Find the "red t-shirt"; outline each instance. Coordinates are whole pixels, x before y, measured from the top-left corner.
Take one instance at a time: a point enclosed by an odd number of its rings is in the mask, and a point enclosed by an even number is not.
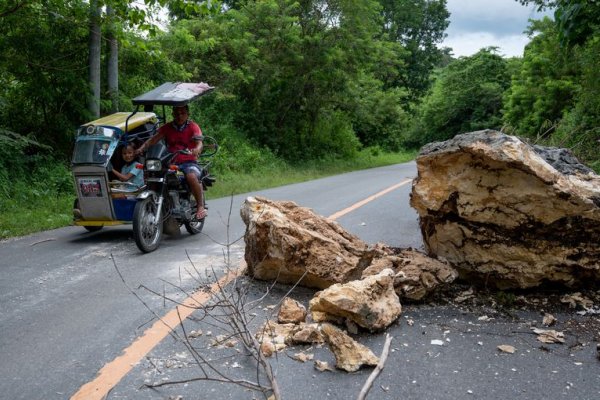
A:
[[[168,151],[172,153],[180,150],[189,149],[189,150],[194,149],[197,145],[197,141],[202,139],[202,132],[199,126],[195,122],[188,120],[182,129],[178,130],[176,126],[172,123],[165,124],[159,129],[159,133],[164,133],[164,137]],[[178,154],[173,161],[177,164],[180,164],[185,162],[196,161],[197,157],[192,154]]]

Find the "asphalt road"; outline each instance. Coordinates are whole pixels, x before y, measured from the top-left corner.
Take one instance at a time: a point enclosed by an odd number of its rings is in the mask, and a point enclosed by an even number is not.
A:
[[[93,234],[74,226],[0,242],[0,399],[67,399],[80,392],[83,385],[94,380],[105,365],[115,376],[111,362],[124,353],[156,320],[153,314],[165,315],[175,307],[163,297],[181,301],[194,291],[206,274],[221,274],[225,244],[229,242],[233,266],[242,259],[244,225],[239,216],[239,207],[246,195],[209,201],[209,216],[202,235],[168,237],[156,252],[144,255],[135,246],[130,227],[112,227]],[[507,314],[483,303],[406,304],[401,319],[387,330],[394,338],[387,365],[371,392],[370,399],[455,399],[459,398],[600,399],[600,367],[592,340],[600,328],[595,318],[560,309],[556,313],[560,323],[577,322],[582,327],[562,345],[539,345],[529,328],[541,319],[539,308],[529,307]],[[150,389],[143,384],[197,377],[200,371],[181,342],[169,335],[156,346],[151,348],[107,389],[109,399],[231,399],[249,399],[261,396],[234,385],[202,381]],[[351,173],[254,193],[276,200],[292,200],[327,217],[416,175],[414,162]],[[383,242],[398,247],[422,247],[416,214],[408,205],[410,184],[405,184],[340,217],[337,222],[369,243]],[[351,374],[340,372],[317,372],[310,362],[303,364],[287,356],[303,350],[334,365],[333,357],[326,348],[297,348],[287,350],[272,361],[285,399],[340,399],[355,398],[371,370],[367,369]],[[201,328],[205,334],[194,339],[206,355],[231,376],[254,376],[252,367],[237,349],[220,349],[209,346],[219,329],[194,315],[184,323],[188,331]],[[254,312],[261,322],[289,288],[276,286],[262,299],[267,287],[262,283],[250,283],[250,298],[261,299]],[[363,333],[356,338],[379,354],[385,335]],[[297,287],[292,296],[307,303],[314,291]],[[509,343],[517,349],[516,354],[500,354],[495,346]],[[432,345],[430,340],[442,340],[443,346]]]

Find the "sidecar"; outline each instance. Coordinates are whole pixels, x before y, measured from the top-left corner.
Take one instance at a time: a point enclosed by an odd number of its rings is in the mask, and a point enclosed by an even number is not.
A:
[[[174,83],[168,82],[149,92],[135,98],[132,103],[136,106],[134,112],[119,112],[81,125],[76,131],[75,144],[71,165],[77,197],[74,202],[73,213],[73,223],[91,232],[99,230],[106,226],[132,224],[134,211],[139,195],[144,192],[146,185],[139,187],[131,183],[118,181],[111,170],[120,170],[124,163],[120,149],[128,143],[140,144],[156,133],[160,125],[166,121],[165,106],[176,106],[183,105],[214,89],[205,83]],[[153,112],[156,106],[162,107],[162,114]]]
[[[82,226],[89,231],[96,231],[105,226],[117,225],[131,223],[137,194],[144,189],[131,183],[117,181],[110,171],[114,168],[120,170],[124,162],[120,156],[121,147],[132,141],[141,141],[151,136],[156,132],[159,122],[155,112],[139,112],[135,113],[119,112],[90,122],[79,127],[76,133],[74,150],[71,164],[77,196],[74,205],[74,224]]]

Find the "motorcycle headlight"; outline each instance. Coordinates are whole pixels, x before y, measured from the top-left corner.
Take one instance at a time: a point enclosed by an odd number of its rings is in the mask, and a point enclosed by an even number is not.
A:
[[[146,169],[149,171],[160,171],[161,169],[161,161],[157,159],[151,159],[146,161]]]

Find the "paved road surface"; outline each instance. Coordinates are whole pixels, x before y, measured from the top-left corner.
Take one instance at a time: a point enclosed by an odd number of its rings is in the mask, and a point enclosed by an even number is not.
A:
[[[150,344],[140,361],[128,366],[121,379],[112,362],[133,344],[156,321],[146,306],[159,315],[169,314],[173,305],[142,287],[182,302],[199,285],[194,276],[214,269],[219,273],[223,264],[223,244],[241,238],[245,228],[239,216],[239,207],[246,195],[210,201],[210,214],[203,236],[168,238],[156,252],[144,256],[137,250],[129,227],[110,228],[91,234],[73,226],[0,243],[0,398],[21,399],[66,399],[85,392],[84,399],[107,390],[109,399],[166,399],[180,396],[184,399],[248,399],[259,396],[233,385],[199,382],[149,389],[142,384],[197,376],[199,371],[180,342],[167,335],[155,348]],[[600,327],[596,318],[565,311],[557,314],[561,330],[569,320],[582,324],[576,335],[568,335],[566,345],[540,345],[530,331],[531,324],[541,320],[539,308],[526,307],[510,315],[474,302],[404,305],[403,317],[387,331],[394,337],[392,354],[369,399],[455,399],[459,398],[600,399],[600,368],[592,340]],[[277,200],[292,200],[327,217],[415,176],[415,163],[361,171],[255,193]],[[382,242],[401,247],[422,247],[416,213],[407,205],[411,184],[405,184],[340,217],[337,222],[369,243]],[[295,348],[283,353],[274,361],[285,399],[354,399],[371,370],[362,370],[357,373],[317,372],[310,363],[302,364],[286,356],[302,350],[333,364],[332,356],[326,348]],[[193,342],[233,376],[253,376],[249,363],[234,350],[209,347],[211,337],[203,335]],[[257,321],[264,320],[267,305],[276,304],[288,288],[276,286],[255,310]],[[379,354],[384,338],[383,334],[359,334],[358,339]],[[237,241],[231,247],[234,264],[243,256],[243,241]],[[188,329],[217,330],[194,320],[195,315],[184,323]],[[307,304],[314,291],[298,288],[293,295]],[[509,343],[517,348],[516,354],[500,354],[495,346]],[[258,283],[252,284],[250,297],[262,297],[266,285]],[[114,382],[93,380],[105,365],[101,378],[113,377]],[[444,341],[443,347],[430,344],[433,339]],[[78,391],[89,381],[88,391]]]

